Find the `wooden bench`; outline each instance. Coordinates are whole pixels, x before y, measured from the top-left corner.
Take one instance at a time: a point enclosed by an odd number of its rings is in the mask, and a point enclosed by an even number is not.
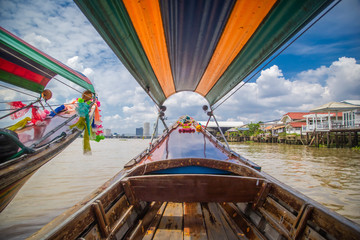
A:
[[[171,174],[169,175],[148,175],[129,177],[123,179],[122,182],[126,195],[131,203],[133,204],[139,201],[145,201],[149,202],[153,201],[168,202],[253,202],[258,199],[262,188],[267,184],[265,179],[248,177],[223,175],[187,174]]]

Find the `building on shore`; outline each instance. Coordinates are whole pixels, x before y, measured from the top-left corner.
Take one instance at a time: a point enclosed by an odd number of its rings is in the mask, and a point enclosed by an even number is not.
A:
[[[136,136],[143,136],[144,135],[143,132],[144,134],[143,127],[139,127],[141,128],[136,128]]]
[[[240,121],[235,122],[233,121],[218,121],[219,126],[221,129],[223,133],[232,128],[235,128],[240,127],[244,125],[244,123]],[[208,125],[207,126],[207,130],[213,134],[214,136],[219,131],[217,126],[215,122],[214,121],[210,121],[208,124],[207,123],[207,121],[199,121],[200,124],[204,126]]]
[[[339,129],[343,129],[360,128],[360,101],[352,100],[346,100],[348,101],[336,102],[330,102],[310,110],[311,114],[306,115],[306,125],[302,130],[306,132],[319,131],[329,131]]]
[[[145,122],[144,125],[143,132],[143,136],[150,136],[150,123],[149,122]]]
[[[310,110],[310,112],[289,112],[283,115],[280,121],[275,120],[266,122],[259,122],[261,131],[260,134],[242,133],[241,129],[250,130],[245,128],[250,124],[240,127],[232,128],[225,133],[228,141],[247,141],[249,140],[257,142],[276,143],[299,144],[311,146],[343,147],[345,146],[350,147],[359,146],[360,141],[359,137],[360,127],[360,100],[348,100],[340,102],[331,102]]]
[[[111,137],[112,136],[111,129],[104,129],[104,137]]]

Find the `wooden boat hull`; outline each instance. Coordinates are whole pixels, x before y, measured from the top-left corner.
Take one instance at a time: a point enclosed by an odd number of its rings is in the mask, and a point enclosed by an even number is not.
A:
[[[65,138],[51,144],[31,154],[27,154],[11,160],[0,165],[0,212],[10,203],[17,193],[26,182],[38,169],[49,161],[57,155],[77,138],[81,133],[81,131],[76,130],[68,132],[71,133]]]
[[[145,151],[126,165],[124,169],[85,199],[55,219],[29,239],[307,239],[360,239],[360,229],[358,225],[328,209],[268,175],[256,169],[258,166],[230,151],[204,130],[194,135],[178,133],[179,125],[175,124],[169,132],[160,138],[149,152]],[[201,138],[203,153],[216,150],[217,159],[198,157],[200,153],[195,153],[197,157],[171,158],[164,157],[175,156],[181,147],[174,143],[191,137],[194,143]],[[183,149],[182,155],[190,154],[187,149]],[[223,155],[227,155],[226,159],[220,160]]]
[[[10,185],[0,190],[0,212],[4,210],[6,207],[12,200],[16,195],[18,192],[27,181],[33,174],[33,173],[22,178]]]
[[[77,138],[78,138],[83,131],[76,128],[71,129],[68,127],[77,122],[78,118],[74,109],[73,108],[65,113],[57,114],[60,115],[47,120],[45,126],[32,126],[22,129],[17,132],[21,141],[23,139],[29,139],[21,142],[28,147],[37,142],[39,146],[34,153],[25,154],[0,164],[0,212],[3,211],[30,177],[42,166],[55,157]],[[90,113],[90,119],[92,119],[95,110],[93,106]]]

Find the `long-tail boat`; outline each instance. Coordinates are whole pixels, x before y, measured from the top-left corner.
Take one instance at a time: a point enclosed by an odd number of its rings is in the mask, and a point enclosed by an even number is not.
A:
[[[79,120],[79,116],[76,110],[77,104],[64,104],[56,108],[47,102],[52,96],[52,92],[45,88],[49,82],[59,75],[85,89],[85,92],[81,95],[83,99],[92,100],[95,95],[93,86],[88,78],[46,54],[4,29],[0,27],[0,75],[1,87],[11,91],[20,92],[19,98],[29,95],[34,97],[26,104],[21,101],[8,101],[10,109],[1,109],[10,112],[0,117],[2,122],[13,123],[7,119],[12,118],[16,123],[9,127],[0,129],[0,212],[6,207],[29,178],[42,166],[58,154],[79,136],[83,132],[76,128],[68,128]],[[92,116],[95,106],[91,107],[90,115]],[[27,112],[32,113],[31,117],[25,117]],[[6,99],[6,96],[2,96],[2,100]]]
[[[216,0],[193,1],[161,0],[113,0],[103,1],[75,0],[75,2],[111,48],[159,108],[158,121],[164,122],[165,132],[156,140],[152,139],[149,148],[127,163],[121,171],[82,201],[63,213],[29,238],[32,239],[355,239],[360,239],[360,228],[357,224],[330,210],[263,172],[259,166],[231,151],[226,143],[221,143],[191,117],[185,115],[168,128],[163,120],[166,108],[162,105],[168,97],[180,91],[194,91],[205,97],[211,105],[203,108],[210,118],[216,119],[213,112],[214,105],[291,39],[303,33],[312,21],[316,20],[338,3],[327,0],[270,0],[266,1]]]

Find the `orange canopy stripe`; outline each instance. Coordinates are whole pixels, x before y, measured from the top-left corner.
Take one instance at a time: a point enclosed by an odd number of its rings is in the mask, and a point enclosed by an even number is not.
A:
[[[207,68],[195,91],[205,97],[207,93],[208,93],[235,58],[256,30],[277,0],[254,0],[250,1],[244,0],[238,0],[235,5],[223,33]]]
[[[165,39],[160,7],[158,1],[146,0],[141,1],[123,0],[124,4],[145,52],[157,78],[160,85],[166,97],[168,97],[174,93],[175,93],[175,88],[168,55],[167,47]]]

